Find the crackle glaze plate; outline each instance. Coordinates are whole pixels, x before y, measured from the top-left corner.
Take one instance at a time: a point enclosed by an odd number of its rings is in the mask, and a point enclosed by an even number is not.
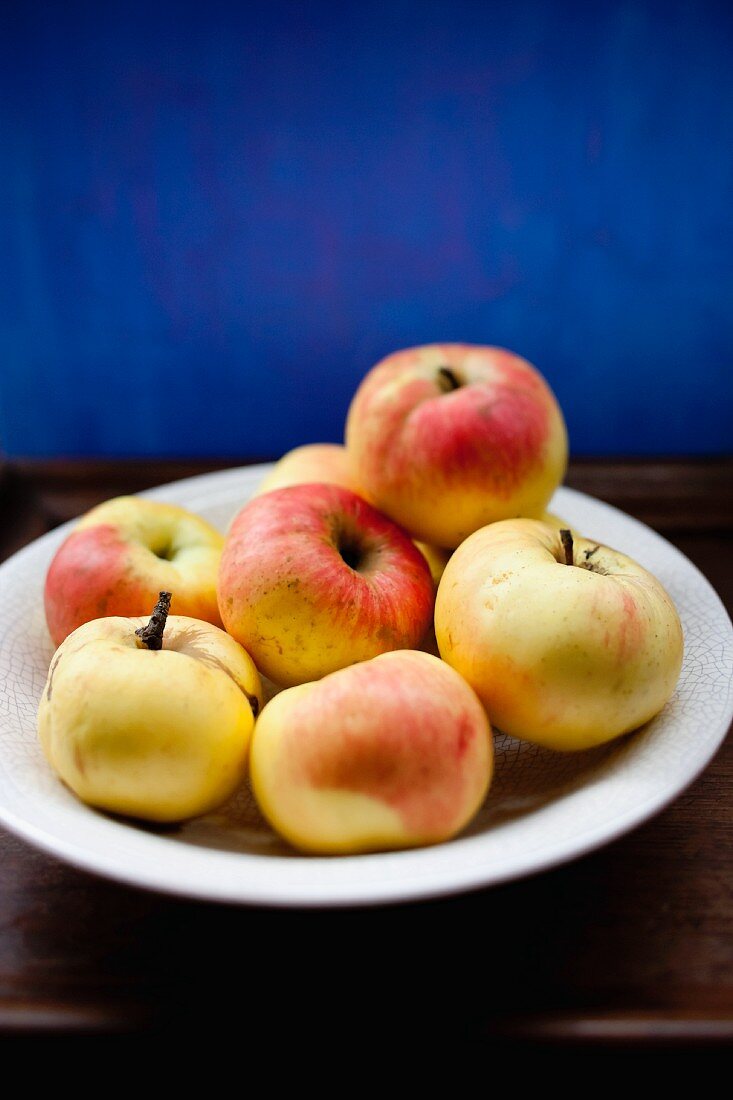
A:
[[[48,564],[72,524],[47,534],[0,566],[0,821],[31,843],[86,870],[146,888],[215,901],[290,906],[331,906],[393,902],[444,895],[515,879],[581,855],[625,833],[665,806],[699,774],[723,741],[733,710],[733,628],[719,599],[707,580],[683,555],[652,530],[604,503],[561,487],[550,506],[584,534],[629,553],[660,578],[678,605],[685,633],[685,659],[676,693],[663,712],[642,729],[618,742],[580,754],[557,754],[496,734],[496,776],[484,806],[468,830],[451,842],[429,848],[349,857],[316,858],[297,855],[270,832],[245,788],[218,812],[173,829],[153,829],[107,816],[80,804],[47,767],[36,736],[36,711],[52,653],[43,615],[42,590]],[[189,507],[223,530],[270,467],[258,466],[213,473],[153,489],[144,496]]]

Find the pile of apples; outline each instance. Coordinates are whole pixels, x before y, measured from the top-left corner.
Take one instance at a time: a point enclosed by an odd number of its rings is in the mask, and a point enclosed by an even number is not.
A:
[[[401,351],[380,362],[363,379],[349,407],[344,445],[308,445],[286,454],[235,518],[225,538],[202,519],[174,506],[131,497],[109,500],[86,515],[58,551],[46,577],[45,608],[55,652],[39,709],[39,732],[46,756],[66,784],[84,801],[109,811],[155,821],[177,821],[207,812],[224,802],[247,777],[264,816],[283,837],[303,852],[349,853],[434,843],[456,835],[478,811],[490,786],[493,762],[492,728],[557,750],[582,750],[632,731],[661,710],[674,690],[682,661],[682,632],[675,606],[658,580],[624,554],[581,536],[545,510],[567,467],[567,436],[562,413],[547,382],[528,362],[503,349],[446,343]]]

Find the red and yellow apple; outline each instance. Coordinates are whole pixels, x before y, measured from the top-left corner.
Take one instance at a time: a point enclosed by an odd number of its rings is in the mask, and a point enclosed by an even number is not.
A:
[[[258,721],[251,750],[251,785],[258,803],[272,827],[297,848],[311,853],[351,853],[435,843],[453,837],[470,821],[484,800],[492,775],[493,751],[490,726],[479,700],[461,677],[437,658],[424,653],[403,651],[386,654],[334,673],[317,682],[290,688],[270,700]]]
[[[504,349],[459,344],[442,344],[413,348],[390,355],[366,374],[349,407],[346,429],[346,444],[353,474],[368,500],[421,541],[454,549],[472,532],[492,522],[515,516],[540,516],[566,471],[567,435],[561,410],[547,382],[530,363]]]
[[[340,485],[362,496],[357,478],[353,473],[345,447],[334,444],[307,444],[294,449],[283,456],[258,486],[255,496],[280,488],[293,485],[317,482]],[[419,541],[416,545],[427,561],[436,587],[451,552]]]
[[[232,638],[213,625],[187,617],[170,616],[164,626],[161,650],[148,650],[137,634],[148,620],[113,616],[85,623],[66,638],[53,658],[38,712],[39,735],[46,758],[67,786],[84,802],[108,811],[158,822],[173,822],[206,813],[224,802],[244,778],[250,739],[262,700],[261,682],[252,660]]]
[[[441,657],[465,678],[483,702],[491,722],[506,733],[556,750],[586,749],[638,728],[662,709],[675,688],[681,667],[683,640],[679,618],[671,598],[656,578],[626,555],[588,539],[572,537],[536,520],[523,519],[498,522],[473,534],[454,552],[441,581],[436,601],[435,628]]]
[[[82,518],[54,556],[46,577],[44,596],[47,625],[56,646],[81,624],[105,616],[126,616],[147,614],[162,590],[173,591],[173,612],[221,625],[216,598],[216,578],[224,537],[203,519],[179,507],[134,496],[114,498],[94,508]]]
[[[290,486],[253,498],[238,514],[229,531],[222,556],[218,588],[221,617],[228,632],[246,648],[264,674],[280,685],[297,685],[387,651],[417,646],[431,622],[435,591],[426,561],[408,537],[395,525],[357,495],[340,486],[321,483]]]

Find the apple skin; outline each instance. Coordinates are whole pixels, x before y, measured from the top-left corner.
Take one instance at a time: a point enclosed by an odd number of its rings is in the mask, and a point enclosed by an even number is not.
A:
[[[130,496],[111,499],[90,510],[79,522],[54,556],[46,576],[44,599],[47,624],[54,644],[59,645],[71,632],[84,623],[107,615],[129,616],[149,613],[162,589],[173,591],[173,612],[221,625],[216,596],[216,579],[224,537],[201,518],[177,506]]]
[[[455,835],[470,821],[484,800],[492,776],[493,748],[490,726],[480,702],[465,682],[438,658],[419,652],[392,652],[332,674],[319,681],[292,688],[274,697],[266,706],[257,724],[252,746],[250,771],[253,792],[270,825],[296,848],[310,853],[343,854],[437,843]]]
[[[535,517],[525,517],[528,518],[535,518],[546,524],[558,532],[563,529],[570,530],[574,539],[580,536],[580,532],[573,528],[563,517],[551,512],[546,511],[539,516]]]
[[[658,580],[626,555],[584,538],[574,539],[573,565],[565,565],[559,531],[536,520],[522,519],[498,522],[473,534],[454,552],[441,581],[436,601],[435,626],[440,655],[472,685],[484,704],[492,724],[508,734],[557,750],[586,749],[636,729],[662,709],[674,690],[679,675],[683,651],[682,629],[674,604]]]
[[[328,444],[307,444],[294,449],[284,455],[259,485],[254,496],[258,496],[275,489],[298,484],[321,482],[340,485],[362,496],[357,479],[352,470],[344,445]],[[436,588],[451,551],[419,542],[415,542],[428,563]]]
[[[174,822],[203,814],[223,803],[243,780],[255,717],[263,702],[261,681],[250,656],[231,638],[216,626],[191,618],[169,615],[160,652],[144,649],[134,633],[148,618],[107,617],[86,623],[70,634],[55,653],[38,711],[38,730],[44,754],[63,781],[82,801],[107,811],[158,822]]]
[[[414,544],[426,560],[436,589],[438,586],[452,551],[448,550],[419,541],[415,540]]]
[[[567,435],[560,407],[544,378],[526,361],[504,349],[460,344],[435,344],[397,352],[376,365],[364,378],[350,405],[346,427],[346,445],[352,465],[367,499],[419,540],[453,549],[474,531],[494,521],[517,516],[540,516],[564,474],[567,462]]]
[[[280,488],[298,484],[321,482],[340,485],[354,492],[359,492],[357,480],[352,474],[347,452],[344,445],[321,443],[303,445],[284,454],[258,486],[255,496]]]
[[[225,627],[251,654],[261,672],[278,684],[290,686],[308,681],[390,650],[415,647],[431,623],[435,591],[427,563],[406,534],[357,495],[340,486],[319,483],[285,487],[252,499],[235,518],[226,540],[219,573],[219,607]],[[356,564],[354,569],[344,559],[342,552]]]

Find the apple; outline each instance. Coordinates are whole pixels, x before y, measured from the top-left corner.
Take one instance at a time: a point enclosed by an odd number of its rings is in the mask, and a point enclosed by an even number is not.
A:
[[[392,652],[331,674],[321,680],[288,689],[270,700],[258,721],[252,745],[250,772],[253,792],[262,812],[276,831],[297,848],[311,853],[342,854],[436,843],[454,836],[470,821],[484,800],[492,775],[493,747],[489,723],[478,699],[461,677],[437,658],[421,652]]]
[[[682,629],[674,603],[658,580],[625,554],[534,520],[522,519],[498,522],[471,535],[452,556],[441,581],[436,601],[435,626],[440,655],[477,691],[493,724],[510,735],[558,750],[585,749],[634,730],[659,712],[673,693],[680,671],[683,649]]]
[[[335,670],[390,650],[415,647],[431,623],[435,592],[427,562],[404,533],[360,497],[341,486],[317,483],[285,487],[254,498],[236,516],[225,542],[219,574],[219,606],[224,626],[251,654],[261,672],[276,683],[289,686],[316,679]]]
[[[567,461],[567,436],[562,414],[550,387],[536,369],[521,358],[504,349],[460,344],[436,344],[401,351],[387,357],[365,376],[350,405],[346,427],[346,445],[353,470],[367,499],[419,540],[453,549],[475,530],[495,521],[518,516],[540,516],[564,474]]]
[[[361,495],[358,478],[353,474],[345,446],[333,444],[308,444],[296,448],[285,454],[258,486],[255,496],[290,485],[319,482],[340,485]],[[414,543],[427,560],[436,588],[451,552],[419,541]]]
[[[570,531],[573,538],[578,537],[581,533],[574,528],[563,518],[552,512],[546,511],[539,516],[535,517],[525,517],[528,518],[536,518],[558,531],[565,529]]]
[[[433,546],[414,539],[414,544],[426,560],[436,589],[439,583],[452,552],[437,546]]]
[[[283,455],[261,482],[256,491],[256,495],[292,485],[317,482],[341,485],[351,491],[358,492],[358,482],[353,476],[345,446],[328,443],[301,445]]]
[[[84,802],[104,810],[157,822],[173,822],[203,814],[224,803],[244,778],[251,735],[263,699],[260,679],[250,656],[230,637],[212,624],[183,616],[167,616],[164,592],[152,619],[110,616],[88,622],[69,635],[55,653],[39,707],[38,726],[41,743],[48,761],[67,786]]]
[[[85,514],[52,559],[46,578],[44,596],[47,625],[55,645],[59,645],[73,630],[84,623],[105,616],[128,616],[148,613],[161,589],[174,592],[173,612],[221,625],[216,596],[216,578],[224,537],[201,518],[177,506],[126,495],[103,503]]]

